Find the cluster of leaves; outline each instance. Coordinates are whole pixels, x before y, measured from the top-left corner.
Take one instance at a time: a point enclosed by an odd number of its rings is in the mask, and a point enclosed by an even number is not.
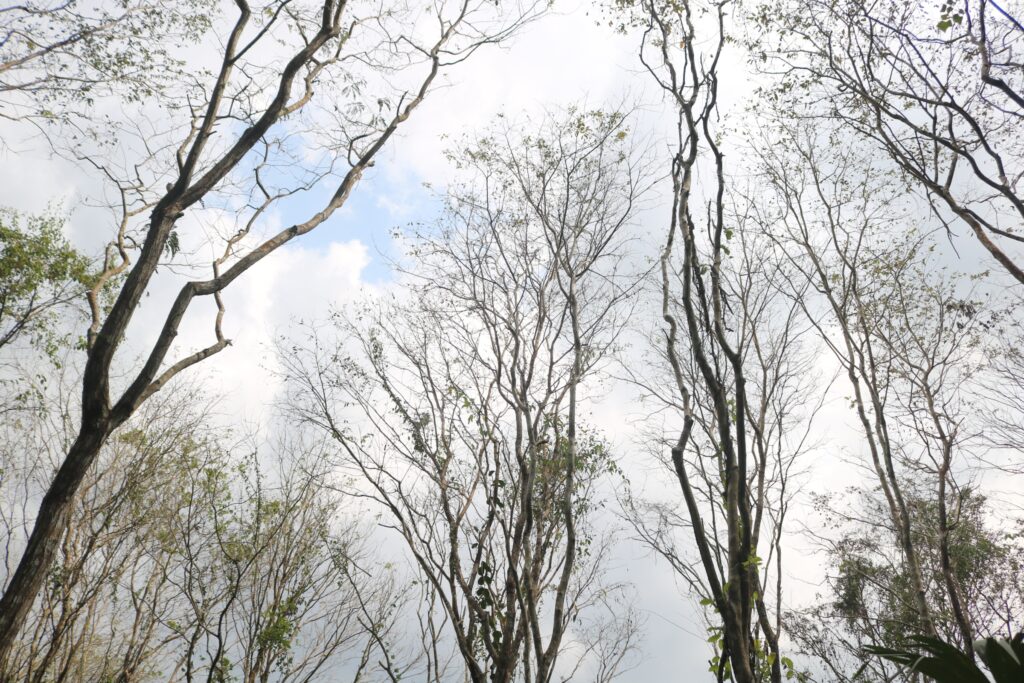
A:
[[[21,92],[32,96],[22,101],[9,97],[4,108],[8,116],[19,115],[51,120],[64,120],[82,104],[88,110],[98,98],[114,92],[131,102],[143,102],[179,82],[185,71],[184,63],[170,55],[170,46],[196,41],[210,29],[214,5],[210,0],[189,0],[174,2],[147,0],[123,0],[113,3],[86,3],[75,0],[29,0],[5,9],[0,19],[0,88],[9,94]]]
[[[909,646],[895,648],[880,646],[865,647],[867,654],[884,658],[917,673],[923,674],[938,683],[991,683],[984,670],[971,658],[953,645],[941,639],[926,636],[916,635],[909,638]],[[1024,631],[1009,640],[991,637],[976,642],[973,647],[996,683],[1018,683],[1024,679]]]
[[[876,637],[885,642],[902,644],[905,635],[923,629],[913,607],[912,588],[905,572],[885,558],[891,555],[879,538],[876,527],[865,527],[844,535],[835,546],[834,611],[854,630],[878,629]],[[958,523],[950,532],[950,554],[954,577],[961,593],[971,606],[971,612],[986,622],[999,623],[1001,616],[989,614],[985,608],[987,603],[1011,605],[1021,604],[1020,586],[1015,578],[1023,568],[1019,559],[1020,541],[1018,534],[1000,534],[986,527],[987,504],[984,496],[965,488],[954,503],[960,514]],[[939,532],[935,524],[935,502],[919,494],[908,499],[916,545],[922,549],[937,548]],[[957,634],[951,624],[950,606],[943,600],[944,594],[938,590],[930,598],[942,631],[952,638]],[[936,551],[923,553],[925,575],[931,585],[941,585],[940,560]],[[866,508],[875,516],[883,514],[869,503]]]
[[[884,502],[873,492],[856,490],[855,514],[837,512],[828,498],[819,497],[816,502],[837,537],[825,546],[832,564],[827,600],[809,610],[787,613],[786,626],[798,652],[812,657],[838,680],[915,680],[912,676],[895,673],[887,659],[864,659],[864,647],[882,642],[895,649],[913,649],[917,646],[911,634],[927,632],[914,606],[915,596],[902,555],[894,544]],[[971,616],[974,633],[995,633],[1019,619],[1024,601],[1022,537],[1019,528],[994,527],[992,505],[975,489],[966,486],[947,496],[947,508],[955,512],[956,523],[948,529],[950,569],[964,610]],[[954,644],[963,652],[972,645],[964,642],[944,585],[935,495],[920,487],[911,487],[906,498],[914,542],[919,551],[926,597],[938,637]]]
[[[566,484],[566,470],[571,451],[571,443],[562,429],[562,419],[557,416],[550,416],[544,421],[552,436],[536,446],[536,476],[535,480],[537,508],[534,515],[544,515],[546,510],[551,514],[562,515],[560,508],[550,508],[549,501],[562,499]],[[618,467],[607,445],[596,431],[582,430],[576,437],[574,467],[576,474],[573,484],[574,513],[577,517],[584,516],[600,504],[590,490],[598,479],[605,475],[614,475],[618,473]]]
[[[58,341],[50,330],[50,319],[57,308],[73,301],[91,284],[93,277],[90,260],[70,245],[63,233],[64,218],[53,212],[25,218],[12,210],[0,210],[0,348],[24,332],[53,355]]]
[[[709,635],[707,640],[712,646],[714,654],[708,661],[708,671],[714,674],[720,680],[732,680],[732,666],[729,657],[723,657],[725,645],[724,629],[721,625],[713,624],[707,627]],[[756,637],[752,640],[753,670],[759,681],[771,681],[771,671],[777,655],[772,652],[763,638]],[[799,670],[791,658],[784,656],[779,661],[784,680],[805,683],[811,680],[808,672]],[[700,606],[714,608],[714,601],[710,598],[704,598],[700,600]],[[753,557],[748,563],[755,565],[760,563],[760,558]]]
[[[479,565],[477,574],[475,596],[480,606],[488,615],[486,619],[482,621],[480,634],[481,642],[481,655],[484,651],[485,641],[489,642],[496,649],[500,648],[503,635],[498,621],[500,608],[496,603],[492,587],[494,580],[494,569],[488,560],[482,560]]]
[[[944,2],[940,8],[940,18],[936,26],[941,31],[948,31],[954,24],[958,25],[962,23],[964,18],[963,12],[952,2]]]

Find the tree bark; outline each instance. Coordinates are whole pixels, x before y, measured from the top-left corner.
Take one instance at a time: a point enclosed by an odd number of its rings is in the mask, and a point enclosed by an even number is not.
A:
[[[18,566],[0,599],[0,682],[11,680],[11,675],[7,670],[7,662],[16,636],[28,615],[57,555],[61,540],[69,522],[76,492],[109,433],[109,424],[106,419],[83,424],[77,437],[42,501],[38,517]]]

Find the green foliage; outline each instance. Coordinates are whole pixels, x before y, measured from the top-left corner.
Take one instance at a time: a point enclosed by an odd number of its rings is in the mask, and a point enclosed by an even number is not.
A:
[[[835,568],[833,610],[846,621],[847,628],[864,631],[870,640],[901,645],[906,634],[923,628],[914,609],[913,590],[907,574],[877,531],[878,526],[866,525],[844,535],[835,545],[833,559]],[[973,613],[984,623],[999,623],[1004,616],[988,613],[988,603],[1018,605],[1022,598],[1016,578],[1022,570],[1019,533],[999,533],[985,525],[988,508],[985,497],[966,487],[947,506],[959,511],[957,525],[950,530],[949,547],[951,566],[960,593]],[[942,585],[936,503],[923,493],[912,492],[907,499],[915,545],[921,549],[922,569],[929,585]],[[942,635],[955,638],[956,632],[944,592],[936,591],[928,596]],[[864,498],[861,505],[864,519],[882,520],[885,513],[880,502]]]
[[[210,680],[214,683],[228,683],[236,679],[231,673],[233,666],[232,662],[226,657],[222,656],[215,662],[211,666]]]
[[[69,303],[89,285],[92,279],[89,260],[69,244],[63,234],[63,219],[53,212],[24,219],[16,212],[9,210],[0,210],[0,347],[10,342],[23,332],[27,332],[52,355],[56,350],[57,340],[47,329],[51,313],[56,307]]]
[[[707,628],[709,635],[707,640],[712,646],[715,653],[709,660],[708,671],[718,676],[720,668],[724,680],[731,680],[731,663],[727,658],[723,661],[722,654],[725,646],[724,631],[721,626],[712,625]],[[770,651],[766,641],[760,638],[754,638],[752,643],[754,660],[752,668],[758,680],[765,681],[771,680],[771,671],[776,655]],[[792,660],[787,657],[782,657],[780,662],[782,674],[785,679],[799,683],[805,683],[810,680],[808,673],[799,671]],[[713,601],[706,598],[701,600],[701,605],[706,606],[712,605]]]
[[[938,29],[943,32],[948,31],[953,25],[959,25],[963,22],[964,14],[951,2],[944,2],[940,8],[940,18],[937,24]]]
[[[561,526],[564,512],[558,501],[563,500],[566,486],[567,468],[570,456],[574,457],[574,475],[572,495],[574,516],[581,519],[603,504],[593,492],[594,483],[605,475],[614,475],[618,473],[617,465],[606,444],[597,432],[579,428],[574,449],[564,430],[563,420],[557,416],[548,416],[545,420],[545,427],[549,436],[534,447],[536,472],[534,482],[535,519],[556,528]],[[591,539],[583,532],[577,538],[578,550],[585,554]]]
[[[841,533],[831,546],[830,599],[807,611],[788,615],[789,633],[798,645],[796,651],[812,655],[843,674],[842,680],[876,680],[915,680],[911,674],[895,674],[886,659],[862,658],[866,646],[883,642],[892,650],[917,651],[921,648],[912,635],[925,630],[915,609],[913,589],[898,548],[893,545],[887,531],[885,503],[867,491],[857,497],[855,520],[835,511],[826,513],[826,521]],[[948,498],[946,507],[957,511],[957,523],[949,531],[950,565],[962,604],[978,633],[992,632],[1019,615],[1024,601],[1020,577],[1024,571],[1020,532],[1014,528],[991,528],[992,511],[984,496],[967,486]],[[928,602],[938,637],[962,650],[971,645],[963,642],[943,584],[936,503],[932,492],[912,487],[906,492],[914,542],[919,551]],[[821,498],[817,505],[830,510],[828,500]]]
[[[494,569],[488,560],[482,560],[478,567],[475,596],[480,608],[487,614],[482,622],[480,636],[482,645],[488,643],[495,649],[500,649],[503,635],[499,621],[501,610],[501,605],[497,603],[492,587],[494,580]]]
[[[176,86],[187,69],[186,63],[170,54],[177,46],[197,42],[211,28],[216,6],[211,0],[183,0],[176,2],[163,2],[159,0],[121,0],[111,3],[85,3],[75,0],[55,3],[48,0],[26,0],[0,16],[0,29],[7,38],[0,43],[0,88],[10,96],[0,107],[7,115],[28,116],[49,123],[67,120],[74,113],[88,117],[98,98],[114,94],[128,102],[144,102]],[[31,97],[16,98],[19,92]]]
[[[708,672],[718,675],[720,668],[724,679],[731,680],[731,663],[727,657],[723,662],[722,653],[725,646],[724,629],[720,626],[712,625],[708,627],[709,636],[707,642],[712,645],[715,653],[709,660]]]
[[[864,648],[867,654],[884,658],[912,671],[926,675],[938,683],[989,683],[989,679],[975,661],[951,644],[941,639],[919,635],[908,637],[908,646],[895,648],[880,646],[871,646]],[[1024,632],[1020,632],[1011,640],[990,637],[976,642],[974,648],[996,683],[1018,683],[1024,679]]]
[[[298,598],[293,596],[274,606],[264,614],[263,622],[265,625],[257,637],[258,643],[276,656],[287,652],[291,648],[292,640],[297,628],[294,618],[299,609]]]

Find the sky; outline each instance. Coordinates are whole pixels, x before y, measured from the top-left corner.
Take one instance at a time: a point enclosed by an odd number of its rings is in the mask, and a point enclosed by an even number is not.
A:
[[[228,311],[224,329],[233,345],[197,371],[211,391],[231,398],[222,405],[230,420],[256,425],[267,421],[280,394],[273,340],[296,322],[323,319],[332,307],[355,300],[363,293],[385,290],[395,279],[387,259],[397,254],[389,236],[392,229],[436,216],[440,208],[438,194],[455,174],[442,152],[461,135],[487,127],[499,114],[514,117],[575,105],[598,108],[628,103],[637,106],[637,129],[658,133],[664,123],[665,106],[636,59],[637,37],[620,35],[601,25],[591,3],[559,2],[552,13],[532,25],[508,45],[484,50],[450,71],[356,189],[347,205],[319,229],[280,250],[235,283],[225,296]],[[636,586],[636,604],[647,618],[642,659],[624,681],[684,681],[706,675],[708,652],[703,625],[696,616],[694,601],[683,593],[666,564],[655,559],[637,543],[625,540],[616,547],[612,575]],[[0,204],[36,213],[59,197],[72,209],[99,190],[93,174],[80,166],[11,144],[11,125],[3,123],[0,130],[7,144],[0,151]],[[603,425],[630,473],[642,481],[662,473],[638,443],[633,421],[638,410],[628,389],[616,384],[602,399],[589,405],[594,422]],[[850,413],[831,400],[823,411],[818,425],[832,437],[812,463],[817,489],[828,489],[849,481],[850,470],[839,463],[841,453],[857,447]],[[129,348],[142,349],[147,335],[158,323],[176,289],[158,284],[144,301],[129,333]],[[822,569],[803,540],[792,540],[791,589],[799,601],[812,597]],[[89,210],[74,210],[68,235],[85,249],[94,249],[110,237],[105,225]],[[181,332],[182,350],[210,341],[210,302],[204,302],[186,321]],[[732,64],[722,110],[738,112],[753,87],[746,72]],[[638,228],[658,233],[666,206],[655,206],[643,216],[655,224]],[[283,226],[299,216],[302,205],[272,218]],[[316,193],[307,200],[315,207]]]

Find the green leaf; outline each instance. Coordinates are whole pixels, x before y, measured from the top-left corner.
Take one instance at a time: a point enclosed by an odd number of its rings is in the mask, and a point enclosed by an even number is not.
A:
[[[1018,683],[1024,680],[1024,665],[1017,659],[1010,643],[1003,640],[989,637],[985,642],[985,647],[980,656],[992,673],[996,683]]]

